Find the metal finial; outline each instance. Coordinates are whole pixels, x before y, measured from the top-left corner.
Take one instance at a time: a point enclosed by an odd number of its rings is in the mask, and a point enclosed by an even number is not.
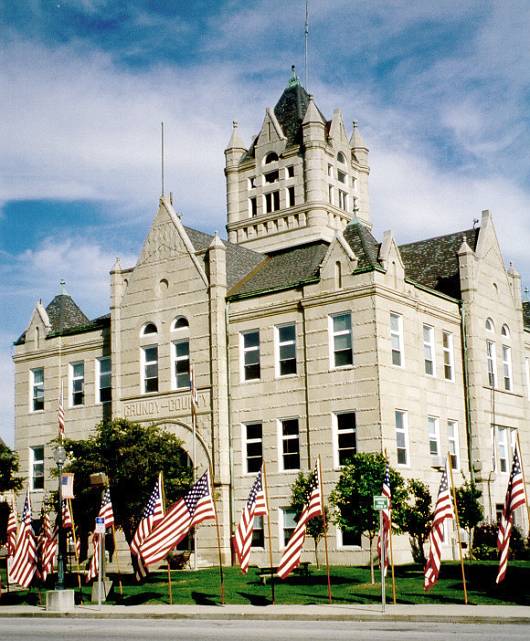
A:
[[[237,120],[233,120],[232,125],[233,125],[233,129],[239,128],[238,127],[238,122]]]
[[[66,281],[63,279],[62,279],[59,281],[60,289],[61,296],[62,295],[66,294],[66,288],[65,290]]]
[[[291,70],[292,74],[287,87],[291,87],[296,86],[300,84],[296,71],[295,65],[291,65]]]
[[[475,229],[479,222],[479,219],[478,218],[474,218],[473,221],[473,229]]]

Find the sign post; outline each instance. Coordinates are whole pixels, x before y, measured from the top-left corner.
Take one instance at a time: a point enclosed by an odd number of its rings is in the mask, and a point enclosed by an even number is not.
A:
[[[102,570],[104,549],[105,525],[105,521],[104,517],[97,516],[95,520],[95,534],[97,534],[99,539],[98,554],[99,558],[98,569],[98,609],[101,610],[102,598]]]
[[[385,612],[386,595],[385,592],[385,545],[383,527],[383,511],[389,508],[389,502],[387,496],[377,495],[373,495],[373,509],[379,511],[379,536],[381,552],[381,589],[382,611],[383,615]]]

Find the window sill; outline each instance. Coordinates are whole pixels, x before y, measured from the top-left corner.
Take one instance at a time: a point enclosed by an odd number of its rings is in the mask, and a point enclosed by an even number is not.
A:
[[[352,370],[355,368],[355,364],[350,364],[352,365],[336,366],[331,365],[328,371],[330,372],[339,371],[343,371]]]
[[[280,380],[296,378],[300,376],[299,375],[298,373],[293,373],[295,374],[287,374],[283,375],[277,374],[275,377],[276,380]]]
[[[43,414],[45,411],[45,409],[36,410],[30,409],[29,412],[31,414]]]

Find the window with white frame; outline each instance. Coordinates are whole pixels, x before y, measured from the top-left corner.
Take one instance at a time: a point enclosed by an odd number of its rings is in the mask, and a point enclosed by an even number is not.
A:
[[[171,327],[171,331],[186,330],[184,329],[189,328],[189,323],[186,317],[182,316],[177,316],[174,320]]]
[[[351,313],[342,313],[330,316],[331,352],[331,366],[335,368],[349,366],[353,364],[352,333]]]
[[[30,370],[31,401],[31,411],[40,411],[44,409],[44,368],[37,368]]]
[[[189,339],[181,339],[173,343],[173,385],[175,389],[184,389],[190,387],[190,356]]]
[[[256,197],[252,197],[250,198],[249,199],[249,213],[250,217],[255,217],[258,215],[257,206],[257,199]]]
[[[504,345],[502,346],[503,364],[503,372],[504,390],[511,391],[513,386],[512,375],[512,366],[511,347]]]
[[[31,490],[44,490],[44,446],[34,446],[29,448],[29,460],[30,486]]]
[[[293,207],[295,204],[295,187],[293,186],[288,186],[286,190],[286,197],[287,207]]]
[[[402,410],[395,410],[395,421],[396,443],[397,461],[398,465],[409,465],[408,444],[408,436],[407,432],[408,428],[407,419],[407,412]]]
[[[439,424],[439,419],[432,416],[428,416],[427,419],[428,428],[429,448],[429,452],[431,456],[439,456],[440,454]]]
[[[340,189],[338,189],[338,204],[339,208],[345,211],[347,211],[347,192],[344,191]]]
[[[424,356],[424,365],[425,373],[432,376],[435,376],[435,354],[434,331],[434,327],[427,325],[423,325],[423,334]]]
[[[112,395],[111,364],[111,358],[109,357],[96,358],[96,402],[99,403],[110,402]]]
[[[496,366],[496,346],[493,341],[487,340],[486,342],[487,364],[488,378],[488,382],[489,386],[495,388],[497,379]]]
[[[261,467],[263,458],[262,425],[260,422],[255,422],[242,425],[242,433],[244,460],[243,462],[245,473],[255,473],[259,471]]]
[[[253,527],[251,543],[251,548],[265,548],[264,525],[263,516],[254,516]]]
[[[454,420],[447,420],[447,431],[448,447],[451,466],[454,471],[460,468],[459,443],[458,422]]]
[[[142,373],[142,392],[145,393],[158,392],[158,346],[152,344],[152,346],[141,347]]]
[[[142,336],[156,335],[157,333],[157,328],[155,324],[150,322],[147,322],[143,327],[141,333]]]
[[[276,326],[277,356],[277,376],[284,376],[296,374],[297,370],[296,353],[296,326],[293,322],[285,325]]]
[[[70,379],[71,383],[70,390],[70,402],[71,406],[79,406],[84,405],[84,385],[85,381],[84,362],[80,361],[70,364]]]
[[[265,205],[265,213],[271,213],[280,209],[280,191],[275,191],[273,192],[269,192],[264,195]]]
[[[499,469],[500,472],[507,473],[509,464],[509,429],[504,427],[497,427],[497,449]]]
[[[279,508],[280,540],[280,547],[284,548],[287,544],[296,526],[296,511],[289,507]]]
[[[392,364],[398,366],[402,367],[404,364],[403,343],[404,345],[403,336],[403,320],[401,314],[394,313],[390,313],[390,331],[392,355]]]
[[[300,469],[300,450],[299,427],[299,420],[295,418],[293,419],[284,419],[279,421],[281,448],[281,470],[296,470]]]
[[[344,548],[361,547],[361,536],[360,534],[338,528],[337,529],[337,548]]]
[[[450,332],[444,331],[442,335],[443,358],[444,370],[444,378],[450,381],[454,381],[454,345],[453,334]]]
[[[504,324],[501,329],[501,335],[504,337],[509,339],[510,337],[510,332],[509,327],[505,324]]]
[[[485,327],[487,331],[492,332],[494,331],[494,324],[491,318],[487,318],[485,322]]]
[[[342,412],[333,414],[334,441],[334,464],[335,468],[345,465],[348,461],[356,452],[356,417],[355,412]]]
[[[242,379],[246,381],[258,379],[260,378],[260,337],[259,330],[251,330],[241,333],[242,374],[243,374]]]

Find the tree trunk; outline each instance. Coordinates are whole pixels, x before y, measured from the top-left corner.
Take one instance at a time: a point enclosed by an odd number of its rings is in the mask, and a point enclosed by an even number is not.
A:
[[[315,544],[315,561],[317,569],[320,569],[318,551],[318,542],[315,538],[314,540]]]

